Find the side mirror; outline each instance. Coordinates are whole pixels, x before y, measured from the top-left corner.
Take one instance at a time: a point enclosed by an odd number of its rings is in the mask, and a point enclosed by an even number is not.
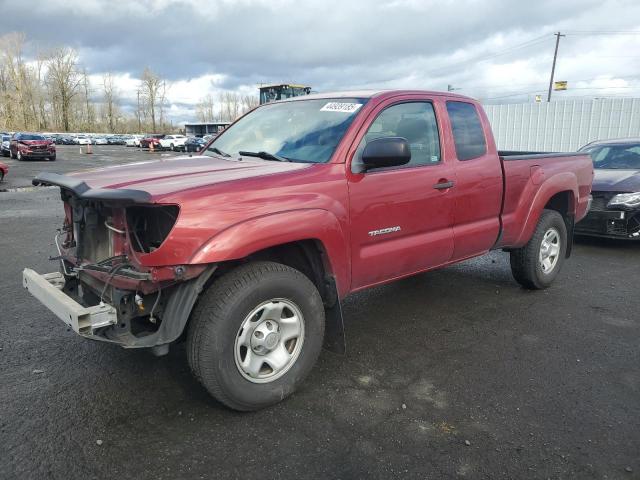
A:
[[[387,167],[404,165],[410,162],[411,156],[409,145],[406,139],[401,137],[382,137],[370,141],[365,147],[361,157],[365,170],[375,168]]]

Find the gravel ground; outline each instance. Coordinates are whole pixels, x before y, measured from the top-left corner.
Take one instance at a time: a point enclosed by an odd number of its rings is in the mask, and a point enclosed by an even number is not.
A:
[[[60,147],[56,163],[7,161],[12,168],[0,194],[0,299],[0,477],[37,479],[106,478],[172,479],[177,478],[421,478],[553,478],[640,479],[640,327],[637,286],[640,281],[640,244],[580,240],[553,288],[539,293],[522,290],[510,277],[507,254],[499,252],[446,269],[417,276],[351,296],[344,303],[348,349],[344,356],[323,352],[316,368],[298,393],[277,406],[257,413],[240,414],[227,410],[210,398],[189,373],[183,344],[175,347],[163,358],[80,339],[21,288],[20,271],[27,265],[43,273],[57,269],[47,258],[54,253],[53,234],[63,218],[57,188],[22,189],[39,170],[66,171],[98,165],[144,160],[161,156],[115,146],[96,148],[93,156],[79,155],[76,147]]]

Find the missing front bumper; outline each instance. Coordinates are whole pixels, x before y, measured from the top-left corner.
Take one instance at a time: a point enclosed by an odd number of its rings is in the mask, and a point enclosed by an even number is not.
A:
[[[95,306],[85,307],[77,302],[62,291],[65,283],[64,276],[58,272],[41,275],[29,268],[25,268],[23,272],[23,286],[37,299],[60,319],[80,335],[92,338],[97,330],[117,323],[117,310],[110,305],[103,303]]]

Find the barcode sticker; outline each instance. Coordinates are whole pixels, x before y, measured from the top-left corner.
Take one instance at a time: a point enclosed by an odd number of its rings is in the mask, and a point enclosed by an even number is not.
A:
[[[325,111],[347,113],[352,113],[358,110],[363,104],[357,103],[329,102],[322,107],[319,111]]]

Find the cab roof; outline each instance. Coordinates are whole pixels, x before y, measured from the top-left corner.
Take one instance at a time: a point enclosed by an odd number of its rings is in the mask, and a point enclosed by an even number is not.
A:
[[[313,93],[308,95],[293,97],[283,100],[281,102],[291,101],[295,101],[311,99],[349,98],[371,98],[390,97],[399,95],[414,94],[433,96],[444,96],[465,99],[472,99],[462,95],[449,92],[443,92],[424,90],[395,90],[389,89],[387,90],[356,90],[318,93]]]

